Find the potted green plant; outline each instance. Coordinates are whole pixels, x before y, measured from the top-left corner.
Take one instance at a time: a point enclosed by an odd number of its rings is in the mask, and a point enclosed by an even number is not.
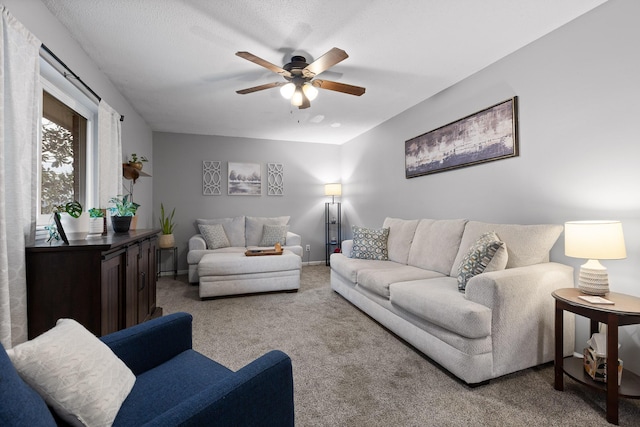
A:
[[[169,216],[165,215],[165,210],[163,205],[161,202],[161,206],[160,225],[162,234],[159,239],[159,246],[162,248],[171,248],[175,246],[175,240],[173,232],[175,225],[173,221],[174,216],[175,212],[175,207]]]
[[[109,202],[112,205],[108,209],[111,214],[111,220],[114,232],[119,233],[128,232],[130,227],[131,221],[140,205],[130,200],[129,195],[119,195],[110,199]]]
[[[94,208],[88,209],[89,215],[89,232],[92,234],[98,235],[96,234],[106,235],[106,209]]]
[[[143,167],[143,162],[147,162],[148,161],[146,157],[142,156],[138,157],[136,153],[132,153],[128,161],[129,165],[134,168],[140,171]]]

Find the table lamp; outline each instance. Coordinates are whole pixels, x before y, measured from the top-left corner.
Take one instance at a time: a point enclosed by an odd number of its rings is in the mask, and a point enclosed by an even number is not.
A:
[[[602,296],[609,292],[608,270],[598,261],[604,259],[626,259],[626,252],[622,227],[620,221],[573,221],[565,223],[565,255],[570,257],[587,259],[588,261],[580,267],[578,288],[585,294]]]

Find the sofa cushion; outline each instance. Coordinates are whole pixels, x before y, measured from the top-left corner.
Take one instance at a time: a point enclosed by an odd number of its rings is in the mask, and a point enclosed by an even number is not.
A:
[[[466,287],[467,281],[476,275],[486,272],[501,270],[505,268],[508,260],[507,251],[504,244],[494,232],[489,232],[483,234],[470,248],[458,267],[458,287],[459,291],[464,292]]]
[[[446,220],[442,220],[422,219],[417,226],[414,238],[409,253],[408,264],[417,267],[438,272],[446,275],[450,275],[455,258],[459,248],[466,221],[462,219]]]
[[[116,356],[110,348],[73,319],[60,319],[53,328],[30,341],[18,345],[6,352],[23,379],[42,396],[65,421],[73,425],[81,424],[93,426],[112,424],[123,402],[133,388],[136,378],[129,368]]]
[[[237,217],[229,218],[207,219],[197,219],[196,222],[198,225],[203,224],[207,225],[222,224],[223,227],[231,247],[246,247],[245,232],[245,216],[239,216]]]
[[[353,239],[353,245],[351,253],[352,257],[357,259],[378,260],[388,260],[387,240],[389,232],[389,228],[373,229],[352,225]]]
[[[528,225],[506,224],[495,224],[473,221],[469,221],[466,225],[454,266],[450,274],[456,276],[457,268],[471,245],[484,233],[494,231],[506,245],[508,256],[507,268],[521,267],[549,261],[549,252],[557,240],[563,229],[562,225]]]
[[[21,426],[56,426],[56,423],[45,402],[39,394],[25,383],[19,375],[9,358],[3,346],[0,343],[0,403],[0,426],[8,426],[12,425]]]
[[[341,253],[335,253],[331,255],[331,269],[354,284],[358,283],[359,272],[361,271],[374,269],[379,270],[386,270],[396,268],[400,268],[404,265],[395,262],[387,261],[367,260],[351,258]]]
[[[168,410],[177,408],[180,403],[192,398],[200,392],[222,381],[233,374],[231,370],[193,350],[188,350],[179,354],[170,360],[139,375],[135,385],[124,402],[115,420],[114,426],[121,425],[125,426],[142,425],[154,419]]]
[[[407,220],[387,217],[383,223],[383,228],[389,228],[389,234],[387,242],[388,254],[388,259],[392,261],[404,264],[407,264],[408,260],[409,252],[419,220]]]
[[[269,217],[254,217],[246,216],[246,228],[245,232],[246,242],[246,246],[260,246],[263,234],[263,225],[287,225],[291,216]]]
[[[288,225],[274,225],[264,224],[262,238],[259,244],[262,247],[273,246],[277,243],[283,246],[285,245],[288,228]]]
[[[458,291],[456,278],[446,276],[432,279],[393,283],[390,287],[390,300],[393,305],[431,323],[468,338],[481,338],[491,335],[491,323],[492,311],[484,305],[468,300],[463,293]]]
[[[381,269],[364,269],[358,272],[358,286],[361,286],[385,298],[389,298],[389,285],[396,282],[401,282],[420,279],[425,279],[444,276],[440,273],[406,265],[401,265],[398,267],[385,270]]]
[[[207,249],[217,249],[226,247],[230,247],[230,243],[227,237],[222,224],[199,224],[198,227],[207,245]]]

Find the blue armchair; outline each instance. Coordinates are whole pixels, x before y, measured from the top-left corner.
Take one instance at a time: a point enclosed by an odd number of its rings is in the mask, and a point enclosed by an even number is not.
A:
[[[100,338],[136,375],[135,385],[121,407],[113,426],[201,426],[205,425],[226,426],[294,426],[293,384],[291,360],[284,352],[273,350],[235,372],[193,350],[192,345],[192,316],[186,313],[177,313],[146,322]],[[41,426],[61,424],[59,418],[55,421],[42,399],[21,380],[3,348],[0,356],[0,426],[22,425]]]

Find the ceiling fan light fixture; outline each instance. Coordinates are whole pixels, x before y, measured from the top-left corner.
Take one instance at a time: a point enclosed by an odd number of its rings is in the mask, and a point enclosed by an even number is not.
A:
[[[303,91],[308,100],[311,101],[315,100],[317,96],[319,91],[313,86],[309,83],[305,83],[302,88]]]
[[[296,87],[293,83],[289,82],[281,87],[280,90],[281,95],[286,99],[291,99],[295,91]]]
[[[303,103],[304,95],[301,89],[302,88],[296,87],[294,92],[291,98],[291,105],[298,107],[302,105]]]

